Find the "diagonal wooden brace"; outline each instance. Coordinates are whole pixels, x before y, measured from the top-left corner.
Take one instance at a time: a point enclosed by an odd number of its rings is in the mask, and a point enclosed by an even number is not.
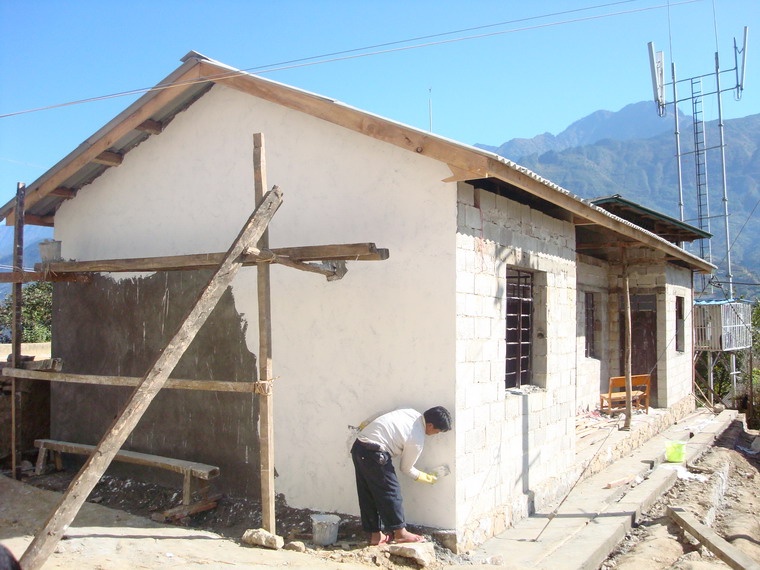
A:
[[[87,461],[72,482],[56,508],[25,552],[20,561],[24,570],[38,570],[48,558],[92,490],[106,470],[119,450],[167,379],[237,273],[242,266],[241,255],[259,240],[282,202],[282,192],[275,186],[264,198],[244,226],[225,256],[222,262],[201,293],[197,301],[166,347],[158,357],[121,412]]]

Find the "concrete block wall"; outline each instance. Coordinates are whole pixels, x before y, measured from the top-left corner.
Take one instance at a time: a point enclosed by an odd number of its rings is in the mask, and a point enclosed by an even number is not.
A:
[[[680,402],[691,393],[692,371],[691,355],[693,346],[692,339],[692,313],[693,297],[690,270],[666,263],[653,257],[652,265],[640,264],[631,266],[629,272],[629,284],[632,294],[655,294],[657,304],[657,353],[658,357],[657,372],[658,381],[657,399],[650,402],[651,407],[663,408],[670,407]],[[620,294],[611,294],[610,298],[609,325],[609,345],[608,356],[610,375],[621,375],[619,354],[620,338],[620,312],[622,308],[619,300]],[[675,350],[675,309],[677,296],[684,296],[685,321],[684,352]],[[611,275],[610,282],[615,291],[622,292],[622,280],[616,275]]]
[[[572,225],[500,196],[459,183],[458,192],[457,277],[456,497],[458,542],[464,549],[478,544],[553,499],[566,489],[555,482],[569,468],[574,460],[576,393],[576,288],[575,233]],[[533,273],[534,301],[531,385],[509,391],[505,389],[506,325],[506,273],[509,266]]]
[[[578,280],[576,324],[577,322],[577,350],[576,414],[598,408],[599,396],[602,384],[606,387],[606,381],[610,374],[607,355],[609,348],[609,264],[601,260],[579,255],[577,272]],[[585,317],[586,310],[586,293],[593,293],[595,300],[595,355],[587,358],[585,352],[586,344]]]

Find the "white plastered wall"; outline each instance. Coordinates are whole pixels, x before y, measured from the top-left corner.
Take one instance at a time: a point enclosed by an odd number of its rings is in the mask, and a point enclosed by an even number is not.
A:
[[[423,411],[436,404],[454,410],[456,184],[440,182],[451,173],[444,164],[308,116],[218,85],[186,111],[179,114],[161,135],[150,138],[62,207],[56,215],[56,238],[62,241],[63,258],[88,259],[154,256],[226,251],[253,209],[252,133],[265,134],[268,185],[278,184],[285,198],[270,227],[270,247],[371,241],[391,251],[389,261],[349,263],[349,272],[341,281],[327,282],[323,277],[277,266],[272,268],[272,309],[275,388],[275,445],[276,489],[293,506],[358,514],[352,466],[346,445],[349,429],[371,414],[407,405]],[[433,487],[414,483],[401,476],[408,522],[454,528],[455,476]],[[250,352],[258,353],[256,270],[243,268],[232,286],[236,307],[248,320],[247,337]],[[447,433],[429,439],[418,466],[424,469],[446,462],[454,467],[454,434]],[[250,469],[257,472],[259,466],[252,456]]]
[[[658,298],[658,310],[663,317],[663,326],[665,333],[660,352],[664,355],[664,362],[658,369],[664,375],[666,382],[659,385],[665,387],[666,393],[664,398],[660,396],[662,407],[670,407],[681,401],[692,393],[693,368],[693,336],[692,332],[693,320],[693,304],[692,271],[671,264],[666,267],[665,271],[666,285],[664,294]],[[676,323],[676,297],[683,297],[684,319],[683,350],[678,350],[676,343],[677,328]]]

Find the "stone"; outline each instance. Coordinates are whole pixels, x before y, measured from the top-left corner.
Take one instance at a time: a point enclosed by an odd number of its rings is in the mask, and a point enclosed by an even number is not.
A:
[[[260,546],[276,550],[284,547],[284,539],[280,536],[270,533],[262,528],[257,529],[250,529],[246,530],[241,539],[243,543],[254,546]]]
[[[284,545],[284,550],[288,550],[298,552],[302,553],[307,551],[306,547],[304,543],[300,541],[293,541]]]
[[[437,530],[432,533],[433,538],[439,542],[444,547],[448,549],[455,554],[459,554],[457,535],[455,530]]]
[[[424,543],[413,543],[391,544],[389,550],[390,554],[413,559],[422,567],[426,567],[435,562],[436,558],[433,543],[426,542]]]

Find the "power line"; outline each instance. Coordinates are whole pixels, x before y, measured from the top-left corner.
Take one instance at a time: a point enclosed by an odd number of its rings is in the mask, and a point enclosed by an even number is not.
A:
[[[25,114],[80,104],[105,100],[124,96],[135,95],[176,87],[187,86],[212,80],[222,80],[235,77],[251,71],[256,71],[261,74],[365,57],[440,45],[550,27],[648,11],[667,7],[695,3],[703,0],[686,0],[673,4],[664,4],[548,23],[457,38],[357,54],[354,52],[436,37],[524,21],[621,4],[638,0],[621,0],[616,2],[515,20],[425,36],[337,52],[279,63],[241,69],[185,81],[162,84],[153,87],[130,90],[107,95],[94,97],[47,106],[8,113],[0,115],[0,119]],[[336,55],[343,55],[329,59],[317,59],[321,57],[330,57]]]

